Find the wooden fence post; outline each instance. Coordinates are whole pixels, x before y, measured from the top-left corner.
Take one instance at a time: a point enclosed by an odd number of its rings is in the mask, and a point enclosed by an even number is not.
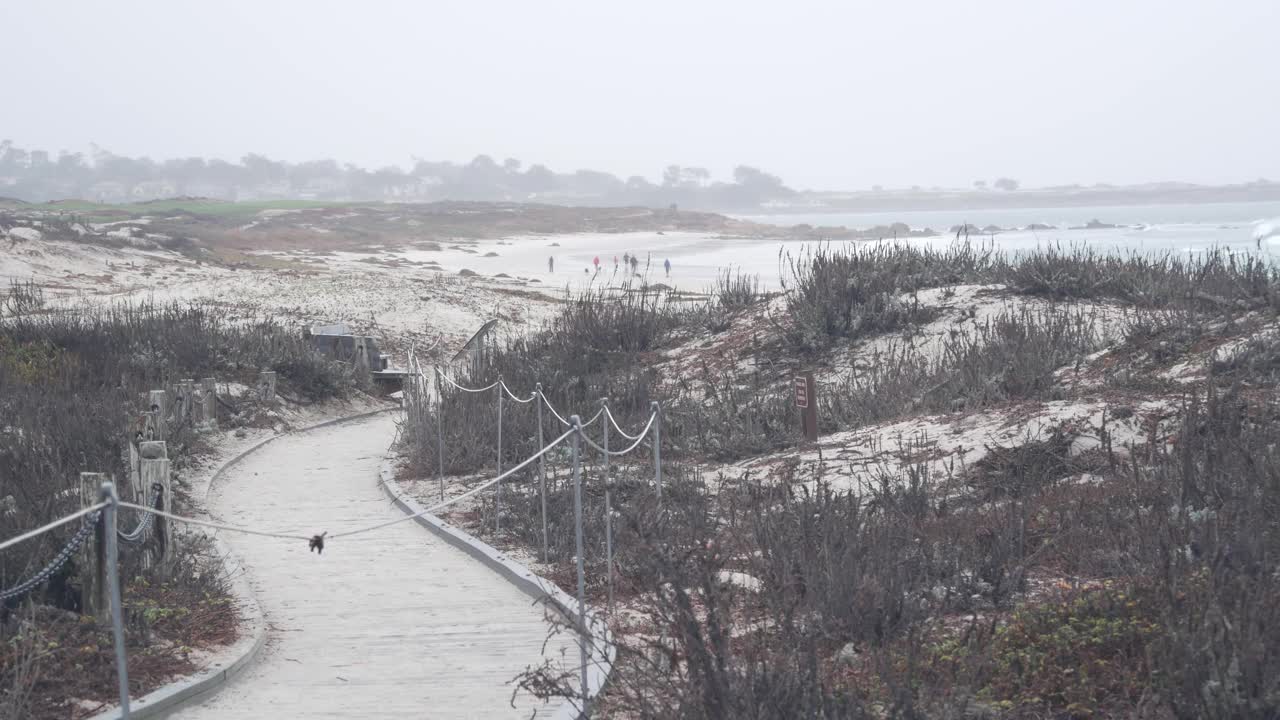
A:
[[[155,413],[155,418],[153,422],[155,436],[150,438],[156,440],[167,440],[167,420],[170,410],[168,396],[165,390],[151,390],[149,394],[149,411]]]
[[[128,469],[129,497],[137,503],[137,498],[144,496],[140,478],[140,456],[138,450],[138,445],[140,441],[136,436],[134,429],[131,427],[126,429],[128,449]]]
[[[162,502],[159,509],[166,512],[172,512],[172,501],[170,463],[167,454],[167,446],[165,442],[152,441],[141,443],[139,449],[141,483],[149,498],[153,484],[160,484]],[[149,551],[154,553],[155,563],[161,580],[167,580],[174,561],[172,524],[164,517],[155,516],[152,534],[156,542]]]
[[[86,542],[79,551],[78,566],[79,581],[81,590],[81,613],[105,622],[108,618],[109,609],[105,571],[105,539],[103,535],[103,527],[100,522],[90,541]],[[79,475],[82,506],[86,507],[98,503],[102,484],[107,480],[107,474],[83,472]]]
[[[356,336],[354,339],[354,367],[360,382],[365,382],[370,380],[370,372],[371,366],[368,348],[367,338],[362,336]]]
[[[180,424],[184,421],[189,421],[193,419],[193,407],[195,384],[194,379],[184,379],[180,381],[180,401],[178,409],[178,414],[174,421]]]
[[[258,387],[260,400],[265,403],[270,403],[274,401],[276,396],[276,388],[277,374],[273,371],[262,371],[259,376],[259,383]]]
[[[203,422],[205,429],[214,430],[217,428],[217,399],[216,382],[215,378],[204,378],[201,380],[203,407]]]

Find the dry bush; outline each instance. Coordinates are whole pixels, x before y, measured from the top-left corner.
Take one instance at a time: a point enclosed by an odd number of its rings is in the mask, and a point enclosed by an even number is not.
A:
[[[0,487],[8,512],[0,514],[0,534],[8,538],[80,507],[79,472],[102,472],[124,479],[127,450],[148,389],[168,387],[180,378],[209,376],[251,382],[260,369],[274,368],[281,374],[281,386],[318,398],[346,392],[349,385],[346,370],[320,358],[297,334],[270,322],[238,325],[228,322],[220,311],[198,306],[137,305],[67,314],[16,317],[0,326]],[[8,587],[46,564],[75,530],[74,523],[0,555],[0,585]],[[75,574],[71,563],[36,596],[58,607],[73,608],[78,599],[66,581]],[[170,427],[170,456],[179,467],[196,439],[189,424]]]
[[[3,310],[12,316],[24,315],[40,311],[45,305],[45,300],[43,288],[33,281],[23,283],[15,280],[11,282],[10,288],[4,300]]]
[[[752,306],[763,297],[758,276],[745,274],[740,270],[724,269],[718,275],[710,294],[715,297],[722,308],[730,311],[743,309]]]
[[[1061,391],[1054,380],[1054,371],[1077,362],[1104,345],[1095,329],[1096,319],[1092,312],[1063,305],[1039,309],[1007,310],[975,327],[954,331],[943,339],[934,358],[897,344],[871,356],[864,369],[855,370],[840,380],[820,397],[824,415],[836,427],[851,427],[894,419],[913,413],[975,411],[1016,401],[1057,398]]]

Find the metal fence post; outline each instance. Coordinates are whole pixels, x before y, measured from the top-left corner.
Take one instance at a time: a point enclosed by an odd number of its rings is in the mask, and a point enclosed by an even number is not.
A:
[[[497,473],[500,477],[502,473],[502,440],[503,396],[504,388],[501,374],[496,387],[497,399]],[[495,534],[500,531],[500,519],[502,492],[502,483],[500,479],[496,484],[495,505]]]
[[[608,604],[608,613],[612,615],[614,603],[613,572],[613,534],[612,525],[610,457],[609,453],[610,441],[610,419],[608,415],[607,398],[602,398],[601,405],[606,416],[603,420],[603,463],[606,539],[606,561]]]
[[[106,577],[114,642],[121,712],[121,719],[126,720],[130,717],[129,690],[124,628],[122,616],[122,605],[118,569],[117,528],[117,506],[118,498],[113,482],[103,482],[100,492],[100,499],[108,504],[102,510],[106,550],[104,561],[106,565]]]
[[[549,542],[547,524],[547,512],[545,474],[545,453],[539,457],[539,486],[541,502],[541,515],[543,550],[544,562],[549,562]],[[544,401],[541,383],[537,383],[535,387],[538,401],[537,406],[537,437],[539,450],[545,447],[543,424],[543,405]]]
[[[660,451],[662,418],[660,405],[656,400],[651,403],[651,410],[654,416],[654,420],[653,457],[657,498],[661,503],[662,491],[661,450]]]
[[[434,366],[436,378],[437,420],[437,446],[439,477],[439,493],[440,501],[444,502],[444,467],[443,444],[443,387],[438,366]]]
[[[571,446],[572,456],[572,474],[574,485],[575,527],[577,580],[577,592],[579,604],[578,623],[581,669],[582,712],[587,712],[589,694],[588,687],[588,639],[585,612],[585,581],[583,539],[583,524],[580,455],[581,418],[574,414],[569,419],[573,430]]]

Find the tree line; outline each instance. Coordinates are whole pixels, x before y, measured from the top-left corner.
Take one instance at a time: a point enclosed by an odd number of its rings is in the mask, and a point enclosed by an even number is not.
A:
[[[226,200],[260,200],[283,199],[415,201],[452,200],[523,201],[597,205],[658,205],[681,204],[713,208],[751,208],[796,194],[778,176],[744,164],[735,168],[730,181],[715,181],[706,168],[671,165],[664,168],[659,183],[638,175],[622,179],[608,172],[586,169],[560,174],[541,164],[526,165],[512,157],[500,162],[482,153],[466,163],[417,159],[409,169],[393,166],[370,169],[330,159],[291,163],[251,152],[236,162],[198,157],[174,158],[161,161],[115,154],[95,146],[90,153],[26,150],[7,140],[0,142],[0,195],[30,202],[75,198],[103,202],[132,202],[171,197],[207,197]]]

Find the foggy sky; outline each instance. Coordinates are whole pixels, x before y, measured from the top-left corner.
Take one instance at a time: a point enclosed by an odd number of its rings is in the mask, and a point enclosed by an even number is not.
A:
[[[411,156],[464,162],[479,153],[545,164],[558,171],[591,168],[658,179],[665,164],[705,166],[721,179],[742,162],[773,171],[794,187],[832,189],[919,185],[967,186],[974,180],[1011,176],[1027,185],[1165,180],[1236,183],[1280,174],[1280,0],[1032,0],[769,2],[743,0],[352,2],[293,0],[190,2],[183,0],[4,1],[0,8],[4,64],[0,136],[27,148],[88,150],[91,142],[116,153],[164,158],[197,155],[234,160],[251,151],[290,161],[330,157],[367,166],[412,164]]]

